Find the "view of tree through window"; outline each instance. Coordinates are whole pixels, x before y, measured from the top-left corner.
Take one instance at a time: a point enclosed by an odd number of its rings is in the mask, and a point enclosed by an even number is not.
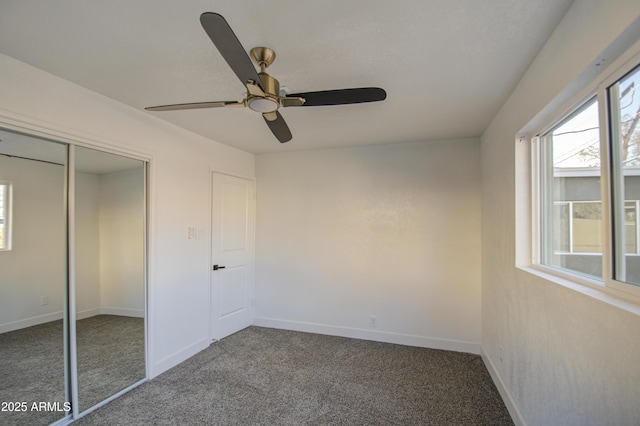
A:
[[[637,69],[618,83],[619,87],[619,116],[620,118],[619,129],[621,156],[622,164],[627,167],[640,166],[640,130],[638,127],[640,119],[640,98],[637,90],[640,84],[640,70]]]
[[[600,146],[598,112],[598,104],[594,98],[590,103],[576,114],[571,116],[552,131],[550,136],[553,138],[553,162],[554,168],[589,168],[595,170],[600,170]]]
[[[638,228],[637,221],[637,212],[638,202],[631,201],[640,198],[640,91],[640,68],[636,68],[609,88],[608,93],[611,110],[610,116],[611,128],[613,191],[613,206],[614,276],[617,280],[640,285],[640,260],[637,255]],[[619,252],[625,254],[616,256]]]

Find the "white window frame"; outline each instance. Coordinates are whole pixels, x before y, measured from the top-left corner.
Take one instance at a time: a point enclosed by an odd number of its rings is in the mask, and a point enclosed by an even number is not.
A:
[[[4,204],[3,208],[4,212],[4,234],[3,238],[4,244],[0,247],[0,251],[10,251],[12,247],[12,204],[12,183],[9,181],[0,181],[0,185],[5,187],[6,189]]]
[[[584,292],[591,294],[588,288],[601,290],[615,297],[630,301],[636,305],[640,304],[640,285],[614,280],[613,233],[611,171],[611,140],[609,129],[609,109],[608,88],[621,79],[640,64],[640,53],[637,54],[609,74],[598,77],[590,90],[583,91],[582,95],[572,107],[563,111],[536,132],[536,136],[530,138],[531,170],[531,261],[530,267],[541,272],[543,276],[571,287],[576,285],[586,287]],[[541,234],[545,231],[543,210],[544,206],[542,190],[543,179],[542,166],[547,154],[541,137],[594,98],[596,96],[599,110],[601,170],[602,225],[602,277],[588,277],[572,271],[543,263],[542,252],[543,239]],[[636,222],[640,214],[637,210]],[[639,240],[636,247],[640,246]]]
[[[603,227],[603,232],[607,232],[603,237],[603,252],[603,278],[605,286],[640,298],[640,286],[620,281],[614,279],[614,263],[616,259],[612,256],[614,243],[613,238],[613,221],[612,212],[613,192],[611,179],[612,175],[611,164],[612,155],[611,151],[610,118],[610,109],[608,91],[610,87],[640,65],[640,53],[616,70],[601,82],[598,87],[598,97],[601,102],[600,110],[601,136],[602,176],[601,187],[607,192],[603,192],[603,223],[607,225]],[[624,262],[624,256],[618,257],[617,261]],[[623,254],[625,246],[621,247]],[[624,210],[620,214],[624,215]]]

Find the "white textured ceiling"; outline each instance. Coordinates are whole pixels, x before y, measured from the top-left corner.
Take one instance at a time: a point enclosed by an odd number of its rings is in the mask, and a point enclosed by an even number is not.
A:
[[[223,15],[247,51],[256,46],[269,46],[277,52],[276,62],[267,71],[292,93],[353,87],[378,86],[388,91],[384,102],[346,106],[286,108],[281,111],[293,134],[293,140],[281,145],[272,135],[260,115],[247,109],[213,109],[148,113],[209,138],[254,153],[480,136],[571,4],[571,0],[332,0],[320,1],[302,0],[186,1],[164,0],[1,0],[0,5],[0,52],[138,109],[162,104],[241,99],[245,90],[199,24],[199,15],[207,10]]]

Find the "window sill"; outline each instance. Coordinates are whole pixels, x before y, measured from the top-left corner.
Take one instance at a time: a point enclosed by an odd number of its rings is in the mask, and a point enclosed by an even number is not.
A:
[[[585,277],[581,277],[575,276],[541,266],[533,265],[527,266],[518,266],[517,268],[533,275],[539,278],[555,283],[569,289],[630,313],[640,316],[640,298],[611,288],[606,287],[599,281]]]

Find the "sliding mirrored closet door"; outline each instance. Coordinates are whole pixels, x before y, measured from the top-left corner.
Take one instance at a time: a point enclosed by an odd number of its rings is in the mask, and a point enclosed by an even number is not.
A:
[[[67,221],[65,208],[67,146],[22,135],[0,131],[0,401],[4,404],[0,413],[0,424],[48,425],[66,416],[70,397],[68,387],[67,338]],[[41,410],[38,404],[42,402],[50,402],[51,406]]]
[[[46,425],[67,417],[78,417],[112,396],[141,382],[146,378],[145,352],[146,274],[146,162],[142,160],[11,132],[0,130],[0,401],[20,403],[19,407],[4,407],[13,410],[0,412],[0,424]]]
[[[75,334],[77,363],[78,411],[82,412],[107,398],[145,378],[145,336],[144,332],[145,292],[145,162],[83,147],[76,146],[74,166],[75,244]]]

